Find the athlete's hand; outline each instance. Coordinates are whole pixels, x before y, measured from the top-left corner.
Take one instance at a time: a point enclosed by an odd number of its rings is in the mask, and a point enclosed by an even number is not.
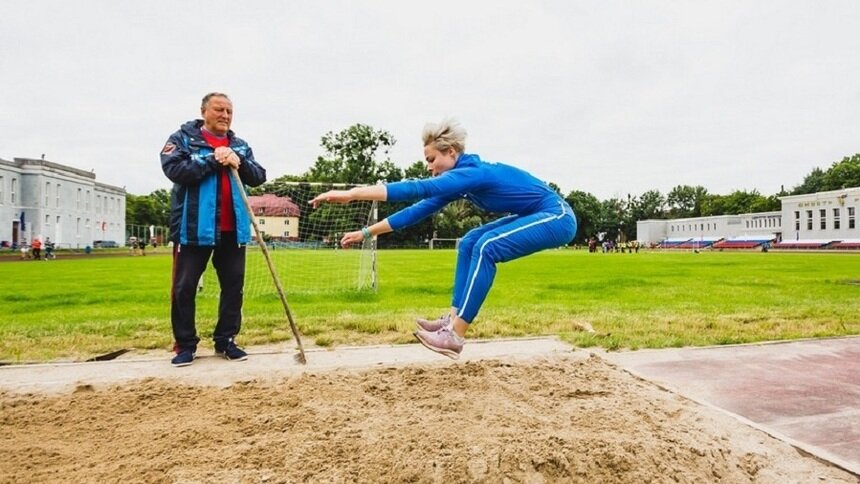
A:
[[[341,240],[342,247],[346,248],[350,245],[363,242],[364,238],[363,233],[359,230],[345,233]]]
[[[344,204],[353,200],[349,190],[332,190],[321,194],[308,202],[316,209],[320,204],[324,202],[340,204]]]

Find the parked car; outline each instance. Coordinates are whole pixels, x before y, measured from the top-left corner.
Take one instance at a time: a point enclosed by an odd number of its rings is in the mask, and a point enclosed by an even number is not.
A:
[[[110,240],[95,240],[93,243],[93,247],[96,248],[115,248],[119,247],[119,246],[116,241]]]

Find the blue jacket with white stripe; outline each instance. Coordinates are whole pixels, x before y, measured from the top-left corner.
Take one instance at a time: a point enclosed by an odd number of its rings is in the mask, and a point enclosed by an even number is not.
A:
[[[564,200],[545,183],[523,170],[506,164],[482,161],[476,154],[460,154],[453,168],[433,178],[395,182],[386,185],[388,201],[422,200],[388,217],[391,228],[397,230],[414,224],[439,210],[454,199],[465,198],[478,207],[491,212],[527,215],[543,211],[558,211],[560,207],[572,211]]]
[[[203,121],[198,119],[187,122],[177,131],[170,136],[161,152],[161,164],[164,173],[174,184],[171,194],[170,224],[170,240],[183,245],[204,246],[215,246],[220,240],[220,229],[218,225],[220,205],[219,176],[223,167],[214,159],[214,150],[201,135]],[[237,154],[241,162],[238,171],[243,184],[257,187],[266,181],[266,170],[255,161],[251,147],[243,140],[235,136],[232,130],[227,133],[230,148]],[[251,239],[250,220],[239,190],[245,190],[244,186],[239,187],[231,175],[232,203],[235,218],[238,244],[247,244]]]

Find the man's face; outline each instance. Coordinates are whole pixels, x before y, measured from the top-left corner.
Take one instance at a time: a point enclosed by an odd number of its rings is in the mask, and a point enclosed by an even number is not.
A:
[[[232,115],[233,111],[232,104],[228,99],[218,96],[211,97],[201,112],[204,122],[204,127],[209,131],[218,135],[225,135],[230,128],[232,120]]]

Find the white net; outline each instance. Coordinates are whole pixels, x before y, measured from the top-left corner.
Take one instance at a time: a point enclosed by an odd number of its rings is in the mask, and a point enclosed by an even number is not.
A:
[[[249,197],[257,225],[267,243],[268,252],[286,294],[376,290],[376,271],[375,240],[365,240],[361,246],[356,245],[345,249],[338,242],[344,233],[375,223],[377,215],[377,202],[357,201],[345,205],[324,204],[314,210],[308,203],[316,195],[332,189],[348,189],[357,185],[318,183],[279,182],[275,193]],[[246,269],[244,292],[246,296],[276,295],[277,291],[263,253],[255,239],[247,246]],[[202,295],[218,297],[219,286],[214,268],[210,263],[201,280],[199,290]]]

